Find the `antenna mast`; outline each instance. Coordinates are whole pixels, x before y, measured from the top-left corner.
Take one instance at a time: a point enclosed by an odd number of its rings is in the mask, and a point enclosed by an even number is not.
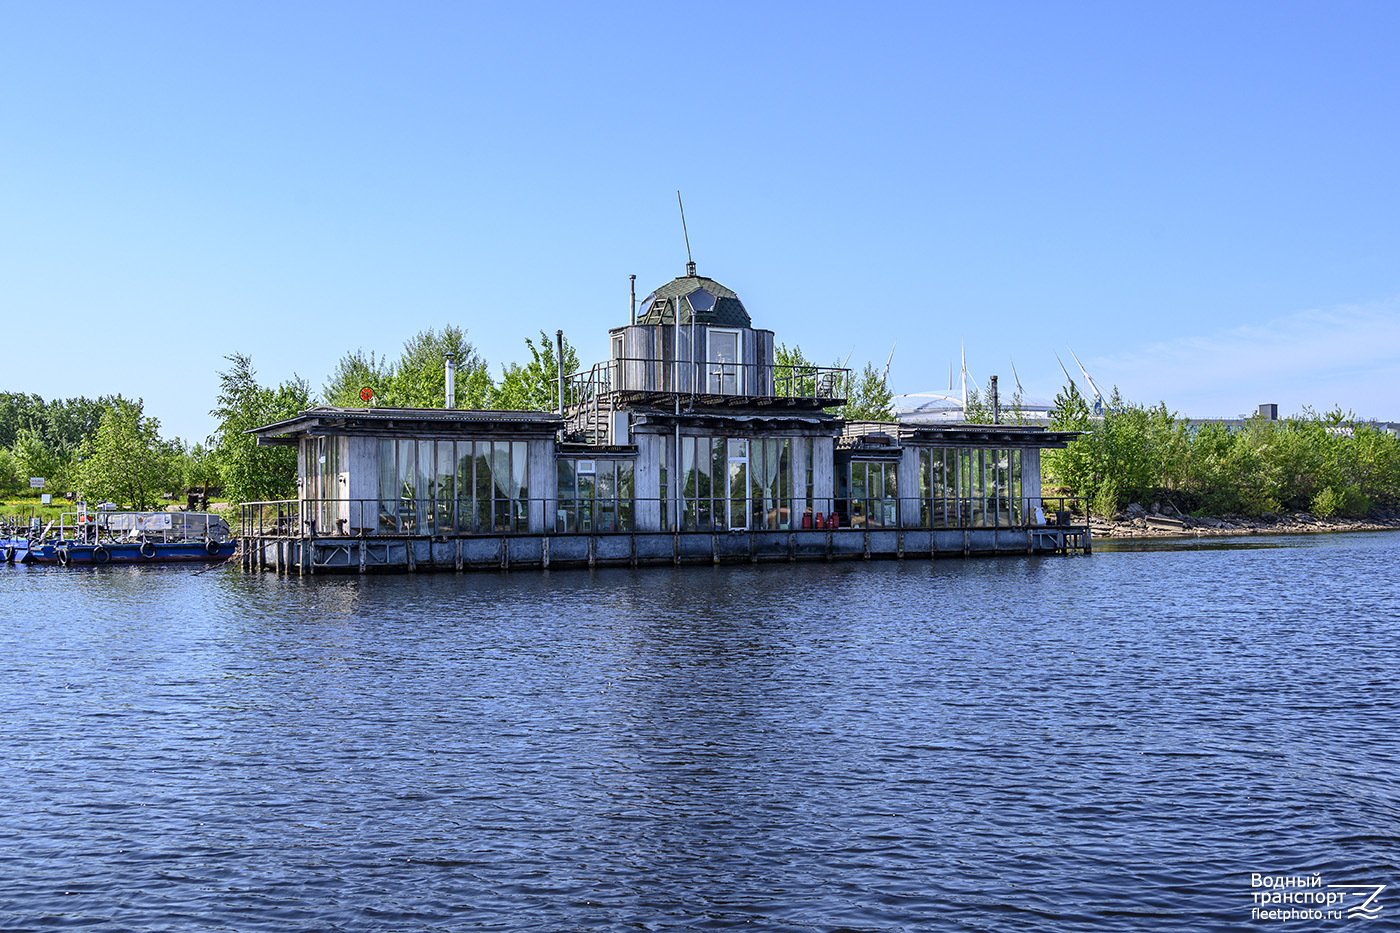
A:
[[[696,266],[691,255],[691,250],[689,242],[680,190],[678,188],[677,195],[683,227],[683,232],[687,250],[687,275],[693,277],[696,275]]]

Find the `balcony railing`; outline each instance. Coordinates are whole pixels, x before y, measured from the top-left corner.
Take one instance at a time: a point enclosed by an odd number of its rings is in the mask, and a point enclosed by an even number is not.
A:
[[[568,377],[565,388],[565,404],[569,422],[566,433],[591,443],[620,443],[613,436],[613,413],[620,395],[704,397],[708,400],[803,400],[826,403],[822,407],[842,405],[850,389],[850,369],[804,365],[799,366],[758,363],[704,362],[632,358],[622,358],[603,362]]]
[[[851,370],[832,367],[779,365],[775,364],[689,361],[668,361],[656,359],[623,358],[603,362],[567,377],[566,404],[584,404],[597,395],[612,392],[625,392],[827,400],[838,405],[845,397]]]
[[[784,499],[745,497],[672,500],[631,497],[580,499],[517,498],[488,501],[439,499],[307,499],[244,503],[240,536],[257,538],[503,536],[680,532],[708,533],[858,529],[1081,529],[1088,525],[1088,501],[1073,497],[1014,498],[993,496],[973,498],[896,497]]]

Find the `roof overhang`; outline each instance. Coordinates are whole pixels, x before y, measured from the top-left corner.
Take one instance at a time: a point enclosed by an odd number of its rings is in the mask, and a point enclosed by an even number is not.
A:
[[[294,418],[252,429],[246,432],[255,435],[259,446],[295,446],[301,438],[320,436],[359,436],[363,437],[448,439],[464,437],[507,436],[514,438],[553,437],[563,424],[563,419],[553,412],[386,408],[361,409],[318,407],[304,411]]]
[[[913,424],[905,422],[850,422],[844,426],[840,443],[842,447],[851,448],[888,446],[887,437],[900,446],[1009,448],[1061,449],[1084,433],[1079,431],[1050,431],[1038,425],[977,424],[961,422]],[[869,437],[878,437],[879,445],[867,444]]]

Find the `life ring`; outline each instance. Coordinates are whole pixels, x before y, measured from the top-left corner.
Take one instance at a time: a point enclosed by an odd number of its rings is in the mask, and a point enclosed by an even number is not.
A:
[[[210,539],[205,542],[204,548],[207,554],[211,556],[216,556],[219,554],[220,544],[212,539]]]
[[[5,546],[3,553],[3,562],[8,563],[13,563],[14,560],[15,550],[13,546]]]
[[[92,559],[95,564],[106,564],[110,562],[111,558],[111,554],[109,550],[101,545],[97,545],[92,552]]]
[[[156,549],[154,544],[149,541],[143,541],[140,546],[139,550],[140,556],[146,559],[154,558],[156,554]]]
[[[60,566],[68,567],[71,562],[71,555],[68,547],[59,547],[56,552],[57,560]]]

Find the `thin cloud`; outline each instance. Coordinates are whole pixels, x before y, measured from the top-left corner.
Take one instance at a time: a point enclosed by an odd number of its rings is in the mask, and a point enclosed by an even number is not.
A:
[[[1116,384],[1127,399],[1147,403],[1165,401],[1168,407],[1192,416],[1236,415],[1252,410],[1261,402],[1276,402],[1284,414],[1300,411],[1305,406],[1324,411],[1336,406],[1367,418],[1400,419],[1400,325],[1400,298],[1386,302],[1302,311],[1267,322],[1156,343],[1142,350],[1100,357],[1087,364],[1100,384]]]

